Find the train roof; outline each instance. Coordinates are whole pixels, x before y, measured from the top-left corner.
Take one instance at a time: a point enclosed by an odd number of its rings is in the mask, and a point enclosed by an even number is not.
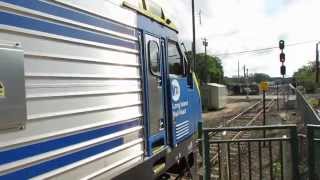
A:
[[[126,0],[124,1],[123,2],[123,6],[134,10],[140,14],[145,16],[177,32],[179,32],[178,31],[175,24],[167,17],[166,16],[162,7],[158,4],[152,0],[143,0],[137,1],[135,0],[135,3],[131,2],[133,1]]]

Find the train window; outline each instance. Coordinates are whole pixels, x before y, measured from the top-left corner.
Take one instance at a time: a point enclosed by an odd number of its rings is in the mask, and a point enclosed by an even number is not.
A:
[[[176,42],[173,42],[169,41],[168,44],[168,58],[169,70],[169,74],[174,75],[183,76],[184,74],[183,57]]]
[[[160,76],[160,62],[159,47],[157,42],[155,41],[149,41],[148,46],[148,50],[149,66],[150,70],[153,75]]]

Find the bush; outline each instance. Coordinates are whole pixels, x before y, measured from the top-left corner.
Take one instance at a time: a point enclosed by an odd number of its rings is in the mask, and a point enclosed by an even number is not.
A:
[[[306,93],[314,93],[319,86],[320,88],[319,84],[317,84],[313,81],[315,81],[315,71],[314,67],[315,63],[314,62],[310,62],[309,64],[304,66],[300,68],[299,68],[297,72],[295,72],[293,76],[295,80],[296,80],[299,85],[304,87],[306,91]]]
[[[303,87],[304,85],[304,87],[306,91],[306,93],[315,93],[317,88],[320,86],[318,85],[312,81],[308,80],[300,83]]]

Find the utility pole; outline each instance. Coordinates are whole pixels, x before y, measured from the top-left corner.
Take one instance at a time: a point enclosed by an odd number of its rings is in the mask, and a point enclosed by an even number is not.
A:
[[[316,83],[319,83],[319,53],[318,46],[320,42],[317,42],[316,45]]]
[[[245,81],[246,75],[246,66],[244,65],[243,67],[244,79]]]
[[[193,41],[192,45],[193,57],[193,71],[196,72],[196,35],[195,30],[196,32],[195,21],[195,7],[194,0],[192,0],[192,18],[193,34]]]
[[[208,42],[206,38],[203,38],[203,43],[205,50],[205,60],[207,63],[208,58],[207,60],[207,50]],[[208,73],[207,78],[207,82],[210,82],[210,77]]]
[[[246,70],[246,91],[247,99],[249,99],[249,80],[248,67]]]
[[[238,82],[240,82],[240,68],[239,59],[238,62]]]
[[[202,12],[200,8],[198,15],[199,17],[199,24],[202,25],[202,17],[201,16]]]
[[[207,58],[207,50],[208,42],[206,38],[203,39],[203,44],[205,48],[205,58]]]
[[[279,84],[280,83],[276,82],[276,87],[277,101],[277,111],[279,111]]]

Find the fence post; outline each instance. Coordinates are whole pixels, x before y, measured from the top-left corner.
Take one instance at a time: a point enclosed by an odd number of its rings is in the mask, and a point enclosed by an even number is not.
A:
[[[298,147],[297,127],[292,127],[290,130],[291,148],[292,157],[291,155],[292,160],[292,176],[293,180],[299,180],[300,178],[300,176],[298,164],[299,160]]]
[[[203,130],[203,123],[204,122],[200,121],[198,123],[198,139],[202,139],[203,137],[202,138]],[[200,156],[202,157],[203,156],[202,152],[203,154],[202,144],[198,146],[200,147],[198,148]]]
[[[276,85],[276,89],[277,99],[277,111],[279,111],[279,86],[277,81]]]
[[[209,142],[209,138],[208,131],[204,130],[202,136],[203,137],[202,142],[203,158],[204,180],[210,180],[211,173],[210,164],[210,158],[209,151],[210,147]]]
[[[287,87],[287,101],[286,106],[287,104],[287,111],[289,109],[288,104],[289,104],[290,90],[290,84],[288,84]]]
[[[267,91],[269,87],[268,88],[268,83],[266,81],[262,81],[260,84],[260,89],[262,90],[263,94],[263,99],[262,97],[263,105],[263,126],[267,125],[266,124],[266,103],[265,105],[266,101],[266,91]],[[266,138],[266,132],[264,128],[263,133],[263,138]],[[264,145],[265,147],[265,142]]]
[[[313,141],[314,135],[313,128],[309,126],[307,126],[307,134],[308,156],[308,165],[309,179],[311,180],[315,179],[314,172],[314,156]]]

